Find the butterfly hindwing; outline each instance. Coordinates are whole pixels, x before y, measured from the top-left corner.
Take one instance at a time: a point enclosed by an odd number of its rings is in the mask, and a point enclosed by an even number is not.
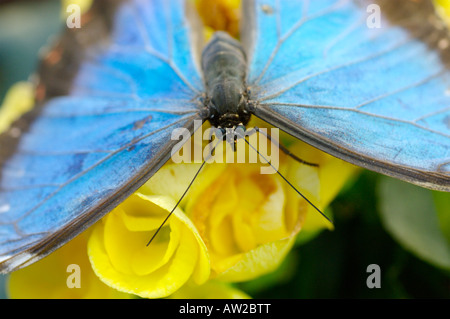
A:
[[[190,35],[193,27],[187,18],[185,2],[177,0],[125,1],[114,1],[115,5],[106,37],[96,39],[81,52],[50,51],[51,61],[59,57],[64,63],[48,67],[37,93],[46,97],[40,106],[20,120],[7,132],[0,135],[1,148],[8,151],[0,151],[0,271],[7,272],[23,267],[39,259],[65,243],[95,222],[141,185],[169,159],[171,148],[179,141],[171,141],[172,129],[185,127],[192,131],[194,120],[200,118],[197,97],[203,91],[201,77],[195,64],[197,47]],[[68,67],[77,72],[68,85],[63,81]],[[78,32],[91,35],[95,32],[87,25]],[[59,79],[49,77],[50,69],[62,68],[53,75],[60,75]],[[51,96],[63,94],[68,89],[67,95]],[[70,50],[78,49],[75,44]],[[92,14],[89,19],[96,21]]]
[[[429,188],[450,191],[450,80],[448,35],[429,21],[436,21],[431,3],[427,1],[316,0],[312,1],[244,0],[243,39],[249,58],[248,82],[253,99],[257,102],[256,115],[320,149],[355,164]],[[380,20],[374,20],[379,8]]]

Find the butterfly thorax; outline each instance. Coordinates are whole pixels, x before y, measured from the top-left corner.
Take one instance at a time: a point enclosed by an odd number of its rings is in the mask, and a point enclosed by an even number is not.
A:
[[[250,114],[247,109],[248,99],[247,91],[245,81],[247,66],[246,56],[240,43],[224,32],[216,32],[211,40],[205,48],[202,55],[202,65],[206,90],[205,106],[209,109],[209,120],[214,127],[234,128],[239,125],[246,125],[250,118]]]

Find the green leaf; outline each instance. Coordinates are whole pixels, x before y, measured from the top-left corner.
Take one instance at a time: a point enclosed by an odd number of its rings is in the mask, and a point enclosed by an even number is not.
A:
[[[414,254],[418,257],[436,266],[446,269],[450,269],[450,245],[447,239],[444,235],[433,198],[433,192],[429,190],[407,183],[402,182],[398,180],[386,177],[381,177],[378,187],[379,203],[379,210],[384,228],[407,250]],[[448,212],[443,213],[448,218]],[[444,228],[448,230],[448,224]]]
[[[437,192],[433,192],[433,197],[436,209],[440,227],[446,239],[448,244],[450,245],[450,193],[443,192],[439,192],[435,191]]]

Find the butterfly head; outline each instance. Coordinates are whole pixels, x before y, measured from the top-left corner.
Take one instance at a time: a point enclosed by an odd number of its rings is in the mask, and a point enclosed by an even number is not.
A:
[[[209,110],[209,117],[208,119],[214,127],[233,128],[241,124],[246,125],[250,118],[250,114],[246,108],[247,100],[245,96],[238,87],[235,88],[235,83],[230,82],[228,83],[218,84],[216,88],[213,90],[207,106]]]
[[[245,136],[246,128],[247,127],[241,123],[233,127],[217,127],[219,138],[231,145],[232,150],[236,152],[237,148],[236,147],[237,140]]]

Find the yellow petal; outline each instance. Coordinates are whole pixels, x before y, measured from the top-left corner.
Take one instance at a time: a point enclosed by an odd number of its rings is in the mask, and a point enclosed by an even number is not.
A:
[[[10,275],[8,283],[8,294],[10,298],[29,299],[78,299],[82,298],[86,299],[93,298],[97,299],[102,298],[130,298],[134,296],[125,294],[109,287],[99,280],[91,268],[86,250],[90,230],[74,239],[64,246],[48,256],[37,262],[23,269],[14,272]],[[80,288],[69,288],[67,281],[72,279],[69,277],[76,274],[67,267],[71,265],[75,265],[79,266],[79,280]]]
[[[295,241],[295,236],[291,236],[290,238],[279,240],[262,245],[239,256],[239,260],[235,261],[231,266],[221,262],[218,266],[219,271],[217,277],[218,280],[230,282],[238,282],[250,280],[271,272],[278,268],[278,267],[292,247]],[[221,265],[224,269],[219,269]]]
[[[318,168],[313,167],[301,164],[290,158],[290,168],[287,177],[313,204],[323,211],[328,206],[345,184],[359,172],[360,168],[329,155],[303,142],[297,140],[290,146],[289,150],[302,159],[312,163],[319,164]],[[293,192],[289,192],[290,200],[287,202],[291,205],[290,210],[301,209],[308,211],[302,224],[302,230],[315,230],[323,228],[333,229],[333,225],[317,212],[313,207],[302,200],[296,202],[295,198],[299,196]]]
[[[161,196],[148,196],[140,194],[135,194],[130,199],[130,204],[126,201],[103,219],[102,223],[97,224],[89,241],[88,251],[93,269],[100,279],[110,286],[121,291],[138,295],[147,298],[159,298],[166,297],[182,287],[190,278],[199,284],[204,283],[209,277],[209,259],[205,246],[192,223],[179,208],[175,210],[167,224],[148,247],[146,245],[155,230],[155,217],[160,219],[158,227],[176,203],[172,198]],[[135,223],[140,220],[143,224],[150,227],[146,230]],[[150,222],[145,222],[146,215],[150,218]]]
[[[199,249],[199,257],[197,265],[195,270],[193,274],[193,279],[195,283],[200,284],[204,283],[205,281],[209,279],[210,271],[210,258],[205,244],[197,229],[189,217],[186,216],[180,209],[176,209],[173,214],[190,232],[194,236]],[[157,196],[147,196],[153,203],[165,209],[166,213],[172,210],[176,203],[173,199],[169,199],[165,197]],[[172,222],[177,222],[177,220],[169,221]]]
[[[197,163],[187,164],[182,163],[180,164],[176,164],[169,162],[156,172],[144,186],[139,189],[139,192],[144,195],[161,195],[169,197],[175,200],[179,200],[185,191],[201,165]],[[199,179],[197,179],[189,192],[190,195],[195,189],[199,183]],[[179,208],[184,208],[186,202],[188,198],[187,196],[180,204]]]

